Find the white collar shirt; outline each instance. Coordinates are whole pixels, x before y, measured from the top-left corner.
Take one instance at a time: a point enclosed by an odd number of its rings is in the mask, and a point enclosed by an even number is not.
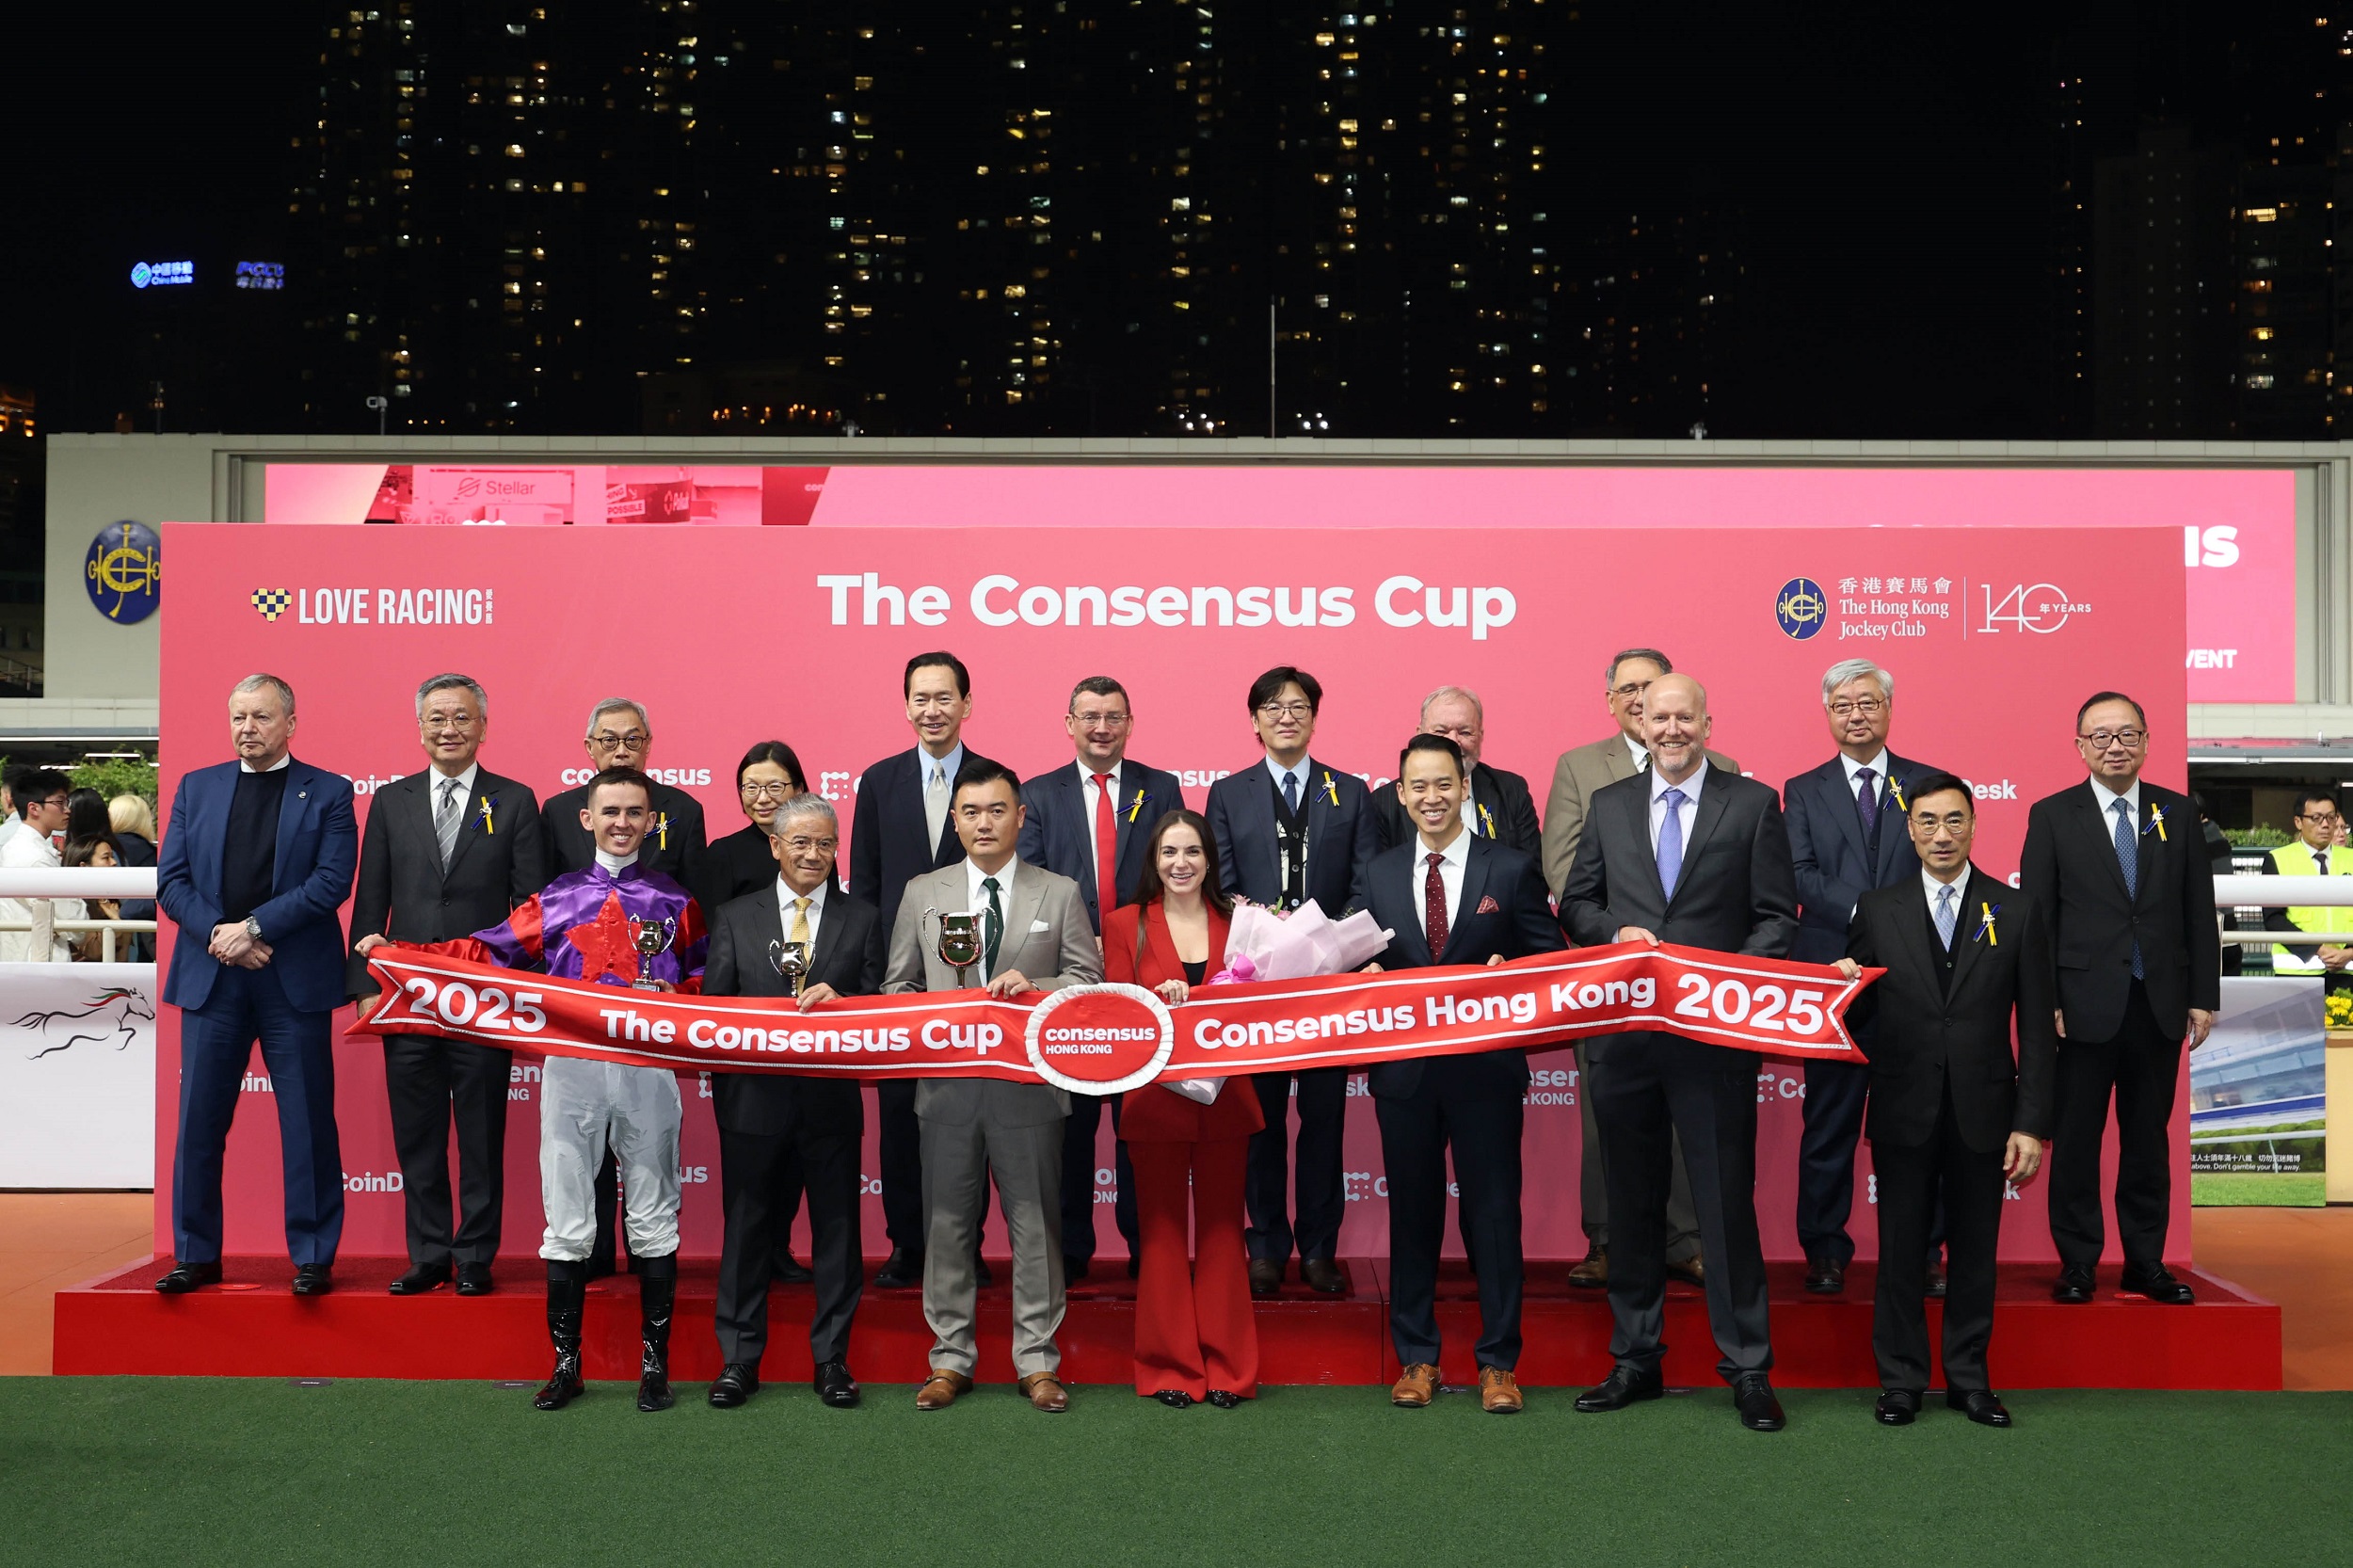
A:
[[[1940,897],[1948,887],[1953,892],[1957,937],[1959,933],[1960,915],[1965,896],[1971,870],[1965,863],[1961,872],[1950,884],[1940,881],[1924,867],[1921,872],[1921,881],[1927,903],[1927,907],[1933,926]]]
[[[634,851],[626,857],[617,857],[599,847],[594,851],[596,863],[609,874],[617,877],[622,871],[637,863],[640,853]]]
[[[2140,830],[2141,818],[2137,776],[2132,785],[2121,794],[2110,790],[2095,778],[2090,780],[2105,833],[2112,846],[2116,826],[2115,804],[2121,800],[2126,804],[2131,831],[2137,835]]]
[[[1883,746],[1875,757],[1866,762],[1859,762],[1842,751],[1840,760],[1844,772],[1847,792],[1850,800],[1855,798],[1859,793],[1858,776],[1861,770],[1866,767],[1873,771],[1875,793],[1883,796],[1889,782],[1888,764],[1889,755]]]
[[[804,897],[808,900],[808,906],[805,913],[810,954],[814,952],[818,934],[824,909],[827,884],[821,880],[816,888],[807,895],[799,894],[780,875],[776,882],[781,929],[785,939],[790,940],[794,925],[796,901]]]
[[[1438,867],[1449,934],[1457,924],[1471,839],[1468,828],[1458,822],[1456,835],[1444,849],[1433,852],[1417,831],[1414,840],[1415,854],[1409,873],[1407,893],[1409,907],[1426,912],[1429,857],[1434,853],[1440,856]]]
[[[1637,774],[1646,774],[1650,767],[1649,754],[1646,748],[1630,735],[1622,733],[1622,738],[1631,757],[1634,770]]]
[[[1011,895],[1018,857],[1010,858],[997,872],[984,872],[968,856],[964,865],[968,874],[968,910],[976,918],[984,953],[979,966],[984,979],[993,978],[986,957],[986,916],[990,902],[984,881],[992,874],[998,885],[998,903],[1004,924],[1000,943],[1000,958],[1018,945],[1011,926]]]
[[[472,801],[474,787],[480,773],[478,762],[472,762],[456,776],[444,775],[437,769],[428,768],[428,805],[430,812],[437,817],[445,784],[453,781],[457,784],[456,800],[461,812]]]
[[[1304,809],[1310,799],[1308,780],[1308,760],[1303,757],[1301,762],[1288,769],[1279,764],[1270,754],[1264,760],[1264,764],[1273,780],[1277,799],[1283,796],[1283,781],[1288,776],[1296,780],[1298,808]]]
[[[1687,857],[1691,848],[1691,836],[1701,792],[1711,766],[1704,760],[1690,776],[1676,784],[1670,784],[1654,770],[1648,776],[1650,786],[1649,825],[1652,846],[1656,853],[1668,807],[1663,798],[1669,789],[1680,790],[1685,797],[1678,809],[1683,850]]]
[[[280,771],[290,766],[292,760],[291,751],[281,756],[280,760],[267,769],[256,769],[240,758],[239,772],[247,774],[268,772],[272,773]]]

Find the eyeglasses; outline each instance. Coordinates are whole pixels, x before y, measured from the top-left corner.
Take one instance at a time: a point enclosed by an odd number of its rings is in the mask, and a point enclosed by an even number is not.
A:
[[[2342,820],[2336,812],[2316,812],[2297,817],[2296,821],[2312,823],[2320,825],[2334,825]]]
[[[752,798],[774,798],[780,801],[791,798],[800,792],[799,785],[792,781],[765,782],[747,779],[741,784],[740,790],[744,796]]]
[[[2089,744],[2094,749],[2104,751],[2120,744],[2127,749],[2137,749],[2145,742],[2147,731],[2130,728],[2111,731],[2104,729],[2079,736],[2080,740]]]
[[[608,731],[597,731],[589,737],[591,744],[600,749],[608,751],[619,749],[637,750],[649,744],[650,735],[643,730],[633,730],[622,735],[616,735]]]
[[[1127,712],[1074,712],[1069,716],[1082,728],[1122,728],[1131,723],[1131,715]]]
[[[43,798],[39,804],[49,807],[63,808],[69,804],[69,796],[62,794],[56,794]]]
[[[818,839],[814,840],[805,837],[794,837],[782,840],[786,849],[796,856],[808,854],[814,849],[829,856],[833,856],[838,848],[838,840],[834,838]]]
[[[1306,702],[1272,702],[1260,705],[1256,711],[1261,718],[1272,720],[1287,718],[1296,719],[1309,716],[1313,712],[1313,706]]]
[[[1885,708],[1885,702],[1880,699],[1867,697],[1860,699],[1840,699],[1829,705],[1829,711],[1833,716],[1844,719],[1854,715],[1874,716]]]
[[[1641,696],[1652,682],[1648,681],[1624,683],[1609,689],[1608,695],[1615,699],[1628,700]]]

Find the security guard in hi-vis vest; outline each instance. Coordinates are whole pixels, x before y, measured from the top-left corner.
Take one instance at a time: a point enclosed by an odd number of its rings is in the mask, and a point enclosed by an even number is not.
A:
[[[2274,946],[2273,971],[2281,975],[2323,975],[2331,990],[2353,989],[2353,906],[2300,905],[2266,910],[2265,929],[2347,934],[2348,944]],[[2340,818],[2336,797],[2325,792],[2309,792],[2300,796],[2294,823],[2298,840],[2265,853],[2263,873],[2294,876],[2353,876],[2353,850],[2333,842]]]

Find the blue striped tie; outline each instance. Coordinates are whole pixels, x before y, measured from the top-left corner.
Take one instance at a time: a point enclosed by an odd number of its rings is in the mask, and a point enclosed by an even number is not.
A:
[[[2137,898],[2137,838],[2132,819],[2128,802],[2121,799],[2113,803],[2111,809],[2115,816],[2114,845],[2129,897]],[[2141,952],[2137,938],[2133,944],[2131,957],[2131,974],[2136,980],[2145,978]]]

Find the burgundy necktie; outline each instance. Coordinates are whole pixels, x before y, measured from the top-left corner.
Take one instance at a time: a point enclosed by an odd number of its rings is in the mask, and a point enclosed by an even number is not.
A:
[[[1116,888],[1116,824],[1112,792],[1113,776],[1106,772],[1091,775],[1097,791],[1096,812],[1096,849],[1098,899],[1098,922],[1108,917],[1117,905]]]
[[[1444,855],[1433,853],[1426,856],[1428,869],[1425,885],[1426,928],[1430,951],[1433,963],[1444,952],[1449,935],[1445,889],[1440,871]]]

